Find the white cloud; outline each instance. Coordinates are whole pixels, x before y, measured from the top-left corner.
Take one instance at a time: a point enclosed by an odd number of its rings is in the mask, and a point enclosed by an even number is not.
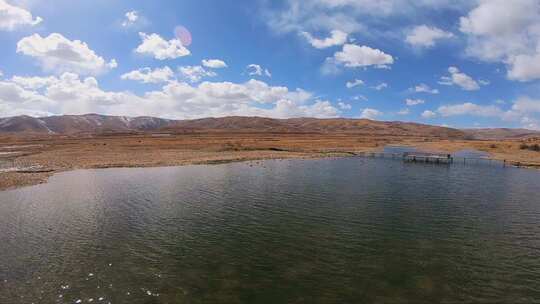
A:
[[[426,93],[435,94],[439,94],[439,90],[437,89],[433,89],[429,86],[426,84],[422,83],[418,85],[417,84],[414,88],[410,88],[409,91],[410,91],[418,93]]]
[[[50,85],[57,81],[57,78],[52,76],[46,77],[29,77],[15,76],[11,78],[11,82],[12,82],[22,87],[22,88],[34,90],[42,88]]]
[[[7,116],[15,114],[27,114],[29,115],[51,113],[67,113],[78,114],[98,111],[102,107],[108,107],[115,104],[119,96],[124,95],[124,93],[108,93],[101,91],[98,87],[97,80],[91,76],[81,81],[78,75],[70,73],[65,73],[58,77],[47,77],[40,81],[35,77],[28,77],[33,80],[26,82],[26,87],[33,83],[39,83],[33,87],[36,88],[44,84],[39,91],[35,90],[26,89],[14,82],[0,82],[0,108],[6,108],[8,113],[2,113]]]
[[[532,99],[528,97],[520,97],[514,103],[511,110],[505,112],[502,118],[505,121],[514,121],[520,123],[523,128],[533,129],[536,130],[540,130],[540,100]],[[527,109],[529,111],[524,111]]]
[[[387,54],[380,50],[371,48],[367,46],[360,46],[352,44],[344,44],[342,51],[336,52],[334,55],[334,59],[336,63],[340,63],[347,67],[353,68],[373,66],[383,68],[387,67],[392,64],[393,64],[394,60],[392,56]]]
[[[168,82],[159,90],[147,92],[142,95],[137,95],[128,91],[120,92],[106,91],[100,88],[97,80],[92,77],[82,79],[76,74],[66,73],[58,77],[53,77],[51,82],[48,78],[41,81],[48,84],[38,90],[26,89],[11,81],[0,81],[0,112],[5,116],[25,114],[32,115],[99,113],[113,115],[141,116],[146,115],[170,118],[182,119],[236,115],[249,116],[261,116],[281,118],[298,117],[337,117],[340,111],[329,102],[315,99],[312,93],[299,89],[291,91],[287,87],[270,86],[264,82],[252,79],[244,83],[218,82],[205,82],[195,85],[174,81]]]
[[[534,99],[527,97],[519,97],[514,103],[512,107],[512,110],[523,113],[540,113],[540,100],[538,99]]]
[[[248,75],[253,76],[263,76],[263,74],[268,77],[273,77],[268,69],[263,69],[260,65],[256,64],[250,64],[248,66],[247,65]]]
[[[217,76],[217,73],[205,69],[201,66],[181,66],[183,67],[179,67],[179,71],[182,77],[187,80],[193,83],[198,82],[203,78],[206,77],[213,77]]]
[[[355,32],[361,30],[364,26],[356,20],[355,16],[345,13],[338,12],[334,13],[330,13],[326,11],[327,7],[322,1],[300,0],[287,0],[282,10],[278,11],[272,9],[265,11],[264,19],[268,24],[271,29],[278,33],[324,31],[339,30],[346,33]]]
[[[117,67],[117,62],[113,59],[107,63],[104,58],[97,55],[94,51],[89,48],[87,44],[79,40],[70,40],[57,33],[53,33],[46,37],[42,37],[38,34],[26,37],[20,40],[17,44],[17,52],[36,58],[39,62],[44,70],[58,73],[71,72],[94,75],[102,73]]]
[[[247,66],[248,72],[250,76],[256,75],[258,76],[262,76],[263,72],[263,68],[259,65],[255,64],[251,64]]]
[[[364,85],[364,81],[363,81],[359,79],[356,79],[352,81],[348,81],[346,84],[346,87],[350,89],[351,88],[358,86]]]
[[[322,49],[334,46],[343,45],[347,40],[348,34],[342,31],[338,30],[333,30],[330,32],[331,36],[323,39],[318,39],[314,37],[308,32],[301,32],[301,35],[314,47],[318,49]]]
[[[525,81],[529,81],[537,79],[540,79],[540,50],[538,53],[531,55],[521,54],[509,57],[507,61],[510,65],[507,75],[508,79],[512,80]]]
[[[342,72],[342,71],[338,65],[338,64],[334,58],[335,57],[327,57],[320,69],[321,74],[326,75],[336,75]]]
[[[354,96],[353,99],[353,100],[360,101],[368,101],[368,98],[366,96],[362,95],[356,95],[358,96]]]
[[[128,80],[133,80],[138,81],[144,83],[156,83],[169,82],[174,76],[174,72],[168,67],[166,66],[162,68],[156,68],[152,70],[151,68],[147,67],[132,71],[128,73],[121,75],[121,79]]]
[[[217,59],[204,59],[206,60],[202,60],[202,64],[204,67],[211,68],[215,69],[226,68],[228,67],[226,63],[224,61]]]
[[[129,27],[134,26],[139,19],[139,13],[136,11],[130,11],[126,13],[125,14],[125,18],[121,25],[124,27]]]
[[[443,10],[461,11],[471,6],[471,0],[383,0],[379,1],[367,0],[285,0],[283,5],[276,6],[270,1],[263,1],[266,5],[263,9],[263,15],[261,19],[266,21],[269,27],[277,33],[304,32],[328,32],[332,30],[340,30],[346,33],[358,32],[364,35],[376,36],[380,34],[384,35],[386,30],[383,25],[389,24],[387,18],[404,17],[417,19],[420,11],[426,11],[430,13]]]
[[[478,82],[479,84],[485,86],[490,85],[491,82],[487,80],[485,80],[479,79]]]
[[[450,116],[466,115],[486,117],[502,117],[504,113],[500,108],[492,105],[480,105],[468,102],[462,104],[448,105],[442,106],[438,108],[437,112],[443,116],[447,117]]]
[[[353,107],[349,104],[342,102],[338,102],[338,107],[342,110],[351,110],[352,108]]]
[[[0,0],[0,30],[12,31],[19,27],[24,26],[34,26],[42,22],[43,18],[39,17],[34,18],[30,12],[23,8],[11,5],[4,0]]]
[[[450,74],[449,76],[443,76],[439,82],[439,84],[444,85],[456,85],[460,87],[464,90],[471,91],[480,89],[480,84],[471,77],[464,73],[460,72],[458,68],[454,67],[449,67],[448,70]]]
[[[26,90],[18,85],[14,83],[6,81],[0,81],[0,101],[4,108],[9,108],[10,106],[14,108],[20,107],[26,105],[32,106],[36,103],[47,100],[33,91]]]
[[[425,103],[425,101],[421,99],[411,99],[407,98],[405,101],[408,107],[409,106],[413,106],[423,104]]]
[[[371,87],[373,89],[378,91],[382,90],[386,88],[388,88],[388,84],[383,82],[384,83],[381,83],[375,86]]]
[[[410,110],[407,108],[405,109],[403,109],[397,112],[398,115],[406,115],[410,114]]]
[[[480,0],[477,6],[465,16],[460,18],[460,29],[468,38],[467,55],[486,61],[501,62],[507,65],[508,72],[507,77],[512,80],[525,81],[540,79],[540,13],[537,0],[515,0],[511,1],[501,0]]]
[[[524,117],[521,121],[522,126],[527,129],[540,131],[540,121],[537,119],[532,119],[528,117]]]
[[[540,100],[534,99],[529,97],[523,96],[514,101],[512,106],[509,110],[504,110],[500,107],[495,105],[484,105],[467,102],[459,104],[445,105],[441,106],[437,109],[437,113],[444,117],[459,116],[473,116],[487,118],[496,118],[506,122],[513,122],[521,124],[522,127],[532,129],[538,129],[540,126]],[[506,104],[500,102],[496,104]]]
[[[424,110],[426,111],[422,112],[421,117],[425,119],[431,119],[436,117],[438,115],[434,112],[429,110]]]
[[[452,33],[444,31],[436,27],[429,27],[426,25],[421,25],[413,28],[406,36],[405,41],[411,45],[417,47],[423,47],[428,48],[434,46],[437,40],[453,38],[454,36]]]
[[[364,108],[361,113],[360,118],[367,119],[375,120],[376,119],[382,115],[383,115],[383,113],[375,109],[369,108]]]
[[[540,100],[531,98],[526,96],[523,96],[514,101],[512,107],[506,110],[497,105],[489,104],[485,105],[468,102],[455,104],[445,105],[440,106],[436,111],[427,110],[421,114],[422,118],[429,119],[434,118],[439,116],[444,117],[465,116],[498,119],[506,123],[510,122],[520,124],[522,128],[535,129],[540,129]],[[507,103],[499,103],[496,104],[499,104],[503,105]]]
[[[172,39],[168,41],[164,39],[159,35],[154,33],[149,35],[145,33],[140,32],[139,35],[142,41],[142,42],[135,50],[135,52],[142,54],[150,55],[159,60],[174,59],[181,57],[191,55],[190,51],[185,47],[184,47],[179,39]]]

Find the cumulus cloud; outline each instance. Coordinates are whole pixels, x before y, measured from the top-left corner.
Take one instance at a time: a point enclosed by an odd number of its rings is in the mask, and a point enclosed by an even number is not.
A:
[[[98,113],[113,115],[123,115],[136,116],[147,115],[180,119],[226,116],[230,115],[261,116],[284,118],[305,116],[325,118],[338,116],[340,111],[328,101],[315,99],[313,94],[302,89],[290,90],[286,87],[270,86],[264,82],[252,79],[244,83],[220,82],[203,82],[197,85],[174,81],[167,82],[161,89],[137,95],[128,91],[116,92],[107,91],[100,88],[97,80],[93,77],[82,78],[72,73],[65,73],[60,76],[33,81],[45,84],[28,89],[12,81],[0,81],[0,109],[3,115],[7,116],[23,114],[34,115],[69,114]]]
[[[421,99],[411,99],[407,98],[405,101],[405,102],[407,105],[408,106],[413,106],[423,104],[425,103],[425,101]]]
[[[376,119],[382,115],[383,115],[383,113],[375,109],[369,108],[364,108],[361,113],[360,118],[367,119],[375,120]]]
[[[525,81],[529,81],[537,79],[540,79],[540,50],[538,53],[530,55],[526,54],[521,54],[509,57],[506,62],[510,65],[510,69],[508,70],[507,77],[511,80]]]
[[[370,87],[373,89],[378,91],[382,90],[386,88],[388,88],[388,84],[384,82],[382,83],[381,83],[377,85]]]
[[[139,35],[142,41],[140,45],[135,49],[136,54],[137,53],[153,56],[154,58],[159,60],[174,59],[181,57],[191,55],[190,51],[185,47],[184,47],[179,39],[172,39],[167,41],[157,34],[147,34],[140,31]]]
[[[534,99],[526,96],[522,96],[515,100],[510,108],[506,110],[497,105],[485,105],[468,102],[440,106],[436,113],[444,117],[461,116],[469,116],[487,118],[495,118],[505,122],[510,122],[519,123],[522,127],[532,129],[539,129],[540,125],[540,100]],[[503,105],[507,103],[496,103]]]
[[[283,5],[275,6],[265,2],[267,7],[263,7],[264,19],[272,30],[278,33],[303,32],[309,32],[338,30],[348,33],[359,32],[366,35],[376,35],[383,32],[380,21],[395,17],[407,17],[418,18],[418,11],[439,11],[444,10],[461,11],[471,7],[471,0],[385,0],[381,1],[363,0],[285,0]]]
[[[168,82],[174,77],[174,73],[169,67],[165,66],[166,67],[152,69],[148,67],[143,68],[126,73],[121,75],[121,79],[138,81],[144,83],[157,83]]]
[[[102,57],[97,55],[94,51],[90,49],[86,43],[79,40],[70,40],[57,33],[53,33],[46,37],[42,37],[38,34],[31,35],[20,40],[17,44],[17,53],[21,53],[36,59],[45,71],[58,73],[69,72],[73,72],[83,74],[97,75],[117,67],[117,62],[113,59],[108,62]]]
[[[525,128],[537,130],[540,130],[540,99],[536,99],[526,96],[522,96],[513,102],[511,109],[505,112],[502,118],[503,120],[510,121],[512,120],[517,121]]]
[[[422,112],[421,117],[425,119],[431,119],[436,117],[437,115],[436,113],[430,110],[426,110]]]
[[[471,77],[464,73],[460,72],[458,68],[454,67],[449,67],[447,71],[451,74],[448,76],[443,76],[438,83],[442,85],[447,85],[449,86],[456,85],[460,87],[464,90],[470,91],[479,90],[480,86],[478,82]]]
[[[209,77],[213,77],[217,76],[217,73],[205,69],[201,66],[183,66],[178,68],[180,73],[181,77],[193,83],[201,81],[202,78]]]
[[[134,26],[139,19],[139,13],[136,11],[130,11],[124,14],[125,19],[123,20],[121,25],[124,27],[129,27]]]
[[[337,64],[342,64],[347,67],[352,68],[373,66],[381,68],[385,68],[389,65],[393,64],[394,60],[392,56],[378,49],[374,49],[367,46],[360,46],[353,44],[344,44],[342,51],[336,52],[333,58]]]
[[[426,25],[421,25],[415,27],[408,32],[405,39],[406,42],[415,47],[422,47],[427,48],[435,46],[437,40],[448,39],[454,37],[452,33],[442,30],[436,27],[430,27]]]
[[[57,81],[57,78],[52,76],[46,77],[38,77],[32,76],[34,77],[13,76],[10,81],[18,85],[23,88],[28,89],[36,90],[50,85]]]
[[[522,96],[517,99],[514,103],[511,110],[516,111],[522,113],[540,113],[540,99],[535,99],[528,97]]]
[[[226,63],[224,61],[217,59],[204,59],[206,60],[202,60],[202,64],[204,67],[211,68],[215,69],[226,68],[228,67]]]
[[[525,81],[540,79],[540,13],[537,0],[516,0],[512,1],[500,0],[480,0],[477,6],[465,16],[460,18],[460,31],[467,35],[468,43],[466,51],[468,55],[488,62],[503,62],[508,68],[507,77],[512,80]]]
[[[435,94],[439,94],[439,90],[437,89],[433,89],[429,86],[426,84],[422,83],[418,85],[417,85],[412,88],[411,88],[408,90],[413,92],[420,93],[424,93]]]
[[[330,33],[330,37],[324,38],[325,39],[320,39],[313,37],[313,35],[307,32],[301,32],[301,34],[313,47],[318,49],[322,49],[334,46],[343,45],[347,40],[348,35],[344,32],[339,30],[332,30]]]
[[[504,113],[499,107],[491,105],[480,105],[468,102],[465,103],[452,105],[445,105],[438,108],[437,112],[443,116],[447,117],[450,116],[469,115],[473,116],[490,117],[502,117]]]
[[[342,102],[338,102],[338,107],[342,110],[351,110],[352,108],[353,107],[349,104]]]
[[[38,102],[43,101],[42,97],[32,91],[25,90],[25,89],[15,83],[10,82],[6,81],[2,81],[0,84],[0,99],[5,109],[11,105],[14,107],[20,107],[20,105],[26,104],[30,105],[34,102]]]
[[[17,83],[5,81],[0,82],[0,108],[8,109],[6,116],[12,115],[17,113],[30,115],[51,113],[64,113],[79,114],[97,111],[107,108],[117,103],[119,97],[125,95],[125,93],[108,93],[103,91],[98,88],[97,79],[90,77],[81,80],[78,75],[71,73],[65,73],[58,77],[47,77],[40,81],[35,77],[31,80],[26,79],[26,83],[21,77],[18,82],[28,87],[33,83],[39,83],[39,85],[34,85],[32,89],[27,89]],[[125,103],[129,100],[126,95]]]
[[[248,75],[253,76],[264,76],[270,77],[272,76],[269,70],[264,68],[257,64],[249,64],[247,67]]]
[[[356,95],[358,96],[354,96],[353,99],[353,100],[360,101],[368,101],[368,98],[366,96],[362,95]]]
[[[426,110],[421,114],[422,118],[429,119],[431,119],[437,117],[437,113],[434,112],[429,110]]]
[[[4,0],[0,0],[0,30],[12,31],[22,26],[34,26],[42,22],[44,20],[40,17],[33,17],[31,13],[27,10],[23,8],[11,5]]]
[[[346,84],[346,87],[350,89],[351,88],[355,88],[353,87],[364,85],[364,81],[363,81],[359,79],[356,79],[352,81],[348,81]]]
[[[397,112],[398,115],[406,115],[410,114],[410,110],[408,108],[404,108],[406,109],[403,109]]]

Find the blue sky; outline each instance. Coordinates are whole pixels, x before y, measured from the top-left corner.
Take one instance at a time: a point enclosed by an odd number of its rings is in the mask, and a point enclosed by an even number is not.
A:
[[[449,0],[369,0],[197,1],[75,1],[0,0],[0,116],[25,115],[41,116],[46,115],[95,113],[132,116],[147,115],[183,119],[213,116],[242,115],[278,117],[343,117],[409,121],[458,127],[523,127],[540,130],[540,2],[536,0],[485,0],[471,1]]]

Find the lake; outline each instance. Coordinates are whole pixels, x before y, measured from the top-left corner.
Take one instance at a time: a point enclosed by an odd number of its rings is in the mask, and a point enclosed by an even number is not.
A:
[[[161,168],[83,170],[55,174],[47,184],[0,192],[0,303],[352,303],[483,303],[540,303],[540,171],[489,165],[438,165],[403,163],[399,160],[370,158],[344,158],[315,160],[288,160]]]

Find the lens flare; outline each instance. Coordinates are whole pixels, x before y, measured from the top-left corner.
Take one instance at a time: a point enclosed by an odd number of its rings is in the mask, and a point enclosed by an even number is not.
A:
[[[183,26],[176,26],[174,31],[175,33],[176,38],[179,39],[183,46],[187,46],[191,45],[192,41],[192,36],[188,29]]]

